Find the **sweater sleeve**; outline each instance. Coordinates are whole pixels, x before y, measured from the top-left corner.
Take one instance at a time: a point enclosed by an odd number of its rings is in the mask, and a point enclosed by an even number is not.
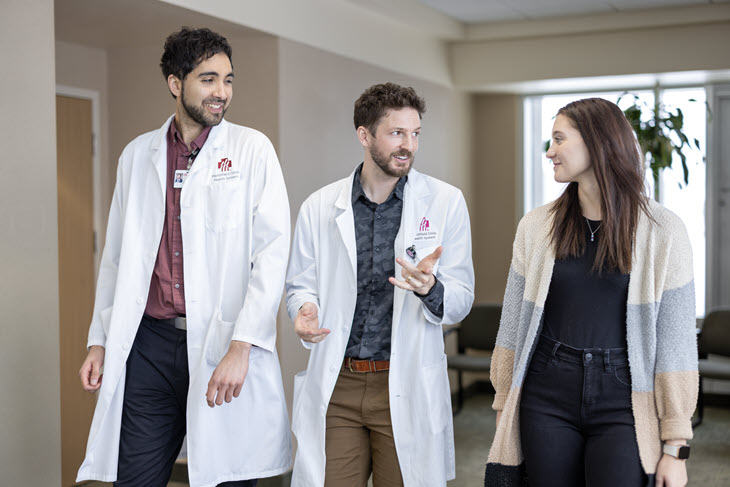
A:
[[[660,429],[661,440],[679,440],[692,438],[691,418],[696,406],[699,385],[696,328],[695,293],[693,278],[693,266],[691,246],[685,227],[679,218],[673,215],[666,224],[668,248],[663,249],[665,272],[661,301],[658,306],[656,324],[656,360],[654,380],[654,390]]]
[[[498,411],[502,410],[511,386],[514,365],[517,336],[520,323],[525,286],[525,222],[524,217],[518,226],[517,232],[513,246],[513,254],[509,271],[504,298],[500,325],[492,358],[490,374],[490,379],[495,390],[495,397],[492,408]]]

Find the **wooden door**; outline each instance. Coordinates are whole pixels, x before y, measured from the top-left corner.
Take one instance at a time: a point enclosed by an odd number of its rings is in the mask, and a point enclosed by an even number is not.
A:
[[[90,100],[56,96],[57,135],[58,235],[59,267],[61,408],[62,482],[63,487],[74,485],[77,471],[83,460],[96,397],[81,389],[78,372],[86,355],[87,334],[93,308],[94,290],[94,265],[92,105]]]

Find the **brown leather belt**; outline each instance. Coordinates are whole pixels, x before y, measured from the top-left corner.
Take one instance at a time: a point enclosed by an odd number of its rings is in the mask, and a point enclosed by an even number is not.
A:
[[[343,370],[348,370],[351,372],[359,373],[376,372],[389,370],[389,360],[376,361],[360,360],[353,359],[350,357],[346,357],[343,363]]]

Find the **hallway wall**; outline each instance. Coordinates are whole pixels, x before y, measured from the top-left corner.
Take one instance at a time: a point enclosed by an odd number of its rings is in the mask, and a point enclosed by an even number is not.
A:
[[[3,234],[0,243],[0,307],[2,314],[0,333],[0,465],[3,486],[58,486],[61,481],[58,284],[57,192],[53,0],[5,0],[0,17],[0,57],[4,60],[0,80],[0,105],[4,114],[0,119],[0,132],[3,138],[3,161],[0,167],[0,228]]]

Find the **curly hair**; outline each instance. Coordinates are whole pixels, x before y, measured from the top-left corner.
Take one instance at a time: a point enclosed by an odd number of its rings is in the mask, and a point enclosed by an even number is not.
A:
[[[374,134],[381,119],[389,109],[398,109],[410,107],[416,110],[421,118],[426,109],[425,100],[419,96],[412,87],[405,87],[390,82],[374,85],[364,91],[354,104],[354,122],[355,128],[364,127],[372,134]]]
[[[178,32],[171,33],[166,39],[160,65],[163,74],[166,80],[171,74],[182,80],[202,62],[219,53],[225,53],[232,65],[232,50],[226,38],[206,28],[194,29],[185,26]]]

